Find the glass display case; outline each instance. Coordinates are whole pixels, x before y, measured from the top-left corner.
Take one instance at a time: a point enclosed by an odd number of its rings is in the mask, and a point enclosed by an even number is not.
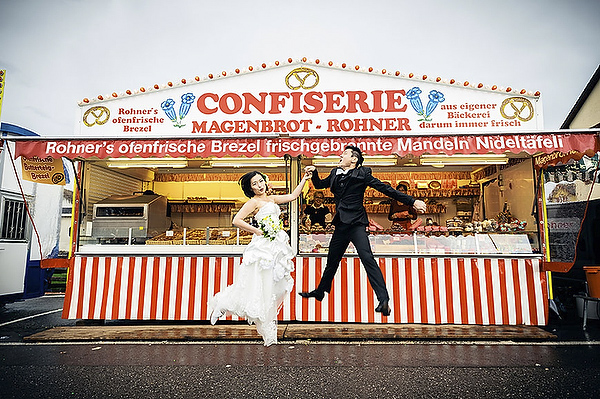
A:
[[[526,233],[504,234],[497,234],[477,233],[465,235],[451,235],[447,234],[429,235],[416,232],[412,233],[371,234],[369,238],[373,252],[377,255],[399,255],[412,254],[447,255],[451,254],[472,255],[507,254],[531,254],[535,252],[529,237]],[[301,234],[299,238],[299,254],[311,254],[327,253],[329,244],[332,234],[328,233],[320,233],[316,234]],[[351,254],[357,253],[351,243],[346,253]]]

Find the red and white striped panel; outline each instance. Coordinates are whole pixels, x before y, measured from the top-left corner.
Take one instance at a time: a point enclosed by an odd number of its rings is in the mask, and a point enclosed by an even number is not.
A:
[[[332,292],[321,302],[299,298],[295,292],[314,289],[324,267],[325,258],[297,258],[294,276],[297,288],[285,299],[279,320],[350,322],[489,324],[514,324],[545,325],[547,318],[546,279],[537,260],[523,260],[391,258],[379,258],[391,298],[392,315],[384,317],[374,311],[377,301],[368,283],[366,274],[357,258],[344,258],[335,278]],[[63,314],[64,318],[77,319],[205,320],[209,320],[208,301],[214,294],[233,282],[241,257],[77,257],[69,274]]]
[[[334,279],[331,293],[320,303],[313,299],[298,301],[296,307],[296,319],[304,321],[409,323],[446,324],[546,325],[548,316],[547,311],[548,307],[546,277],[537,259],[422,258],[377,258],[384,275],[390,296],[391,315],[386,317],[374,311],[378,302],[368,282],[366,273],[358,258],[344,258]],[[314,289],[325,266],[325,257],[296,258],[296,291],[308,291]]]

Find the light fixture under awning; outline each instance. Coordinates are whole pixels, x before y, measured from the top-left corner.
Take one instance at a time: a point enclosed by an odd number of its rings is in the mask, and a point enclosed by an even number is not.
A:
[[[271,157],[254,157],[252,158],[214,158],[209,161],[209,165],[213,167],[231,167],[235,168],[246,167],[276,167],[285,166],[285,161],[283,158]]]
[[[389,156],[364,156],[363,166],[393,166],[397,164],[395,155],[391,155]],[[339,156],[330,156],[326,157],[316,156],[312,160],[312,164],[316,166],[336,166],[339,164],[340,158]]]
[[[449,166],[454,165],[483,165],[504,164],[508,164],[508,157],[504,154],[470,155],[472,154],[455,154],[451,155],[422,155],[420,159],[420,165],[435,166],[441,167],[447,165]]]
[[[113,168],[182,168],[187,167],[188,163],[187,158],[153,158],[135,159],[113,158],[109,158],[107,161],[107,166]]]

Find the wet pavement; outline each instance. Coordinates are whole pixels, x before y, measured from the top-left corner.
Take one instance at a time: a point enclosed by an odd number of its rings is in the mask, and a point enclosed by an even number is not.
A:
[[[220,321],[213,327],[207,321],[190,322],[109,320],[105,321],[81,320],[65,320],[60,317],[64,295],[50,294],[42,297],[18,301],[6,304],[0,308],[0,342],[37,342],[119,340],[143,340],[162,341],[167,340],[200,341],[204,340],[237,341],[242,340],[261,341],[254,327],[242,321]],[[409,325],[404,324],[328,323],[305,323],[279,322],[279,340],[284,342],[300,340],[356,340],[360,341],[375,340],[416,340],[445,341],[459,340],[466,341],[507,341],[600,342],[600,320],[588,319],[587,329],[582,329],[582,319],[575,315],[559,317],[551,315],[549,325],[539,327],[517,326]]]
[[[538,398],[559,397],[600,398],[600,322],[590,319],[586,332],[581,329],[581,318],[552,318],[549,326],[537,328],[539,336],[526,338],[515,327],[511,330],[494,329],[478,326],[458,329],[458,335],[471,331],[479,332],[480,337],[460,338],[448,336],[449,329],[414,325],[411,336],[389,337],[399,331],[389,326],[366,325],[364,330],[345,325],[321,326],[300,323],[303,327],[294,337],[287,335],[276,345],[266,348],[257,336],[249,336],[254,329],[239,322],[221,323],[213,327],[205,323],[177,323],[108,321],[101,325],[82,325],[74,320],[60,319],[62,296],[47,296],[11,303],[0,308],[0,398],[146,398],[150,397],[187,398],[285,397],[320,398],[348,398],[519,397]],[[152,340],[99,336],[111,329],[121,331],[154,331]],[[167,334],[188,329],[196,334],[213,331],[218,338],[178,335],[173,339]],[[60,329],[87,335],[68,339]],[[280,322],[280,329],[289,331],[298,325]],[[55,335],[52,339],[31,339],[41,334]],[[367,333],[361,338],[352,338],[349,333]],[[319,339],[315,331],[323,331]]]

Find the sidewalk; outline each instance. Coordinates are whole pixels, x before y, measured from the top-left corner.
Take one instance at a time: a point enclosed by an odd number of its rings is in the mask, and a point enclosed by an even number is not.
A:
[[[206,321],[161,321],[109,320],[105,321],[85,320],[66,320],[59,318],[63,299],[58,295],[47,295],[43,297],[14,302],[0,309],[0,325],[5,324],[0,330],[3,339],[27,342],[106,341],[236,341],[261,340],[254,326],[250,326],[244,321],[219,321],[214,327]],[[487,341],[586,342],[600,342],[600,319],[588,319],[588,330],[582,330],[582,319],[574,315],[560,319],[551,315],[549,325],[543,326],[450,325],[408,324],[327,323],[321,322],[278,322],[278,337],[280,341],[425,341]]]
[[[294,340],[440,340],[445,341],[449,340],[486,341],[494,340],[511,341],[545,341],[556,340],[557,336],[538,327],[519,326],[437,325],[405,324],[318,323],[282,323],[278,327],[278,337],[279,341]],[[108,324],[102,325],[83,325],[56,327],[25,337],[25,342],[80,341],[90,341],[149,340],[156,341],[209,340],[260,340],[255,327],[243,322],[220,322],[213,326],[208,324],[172,323],[158,323],[150,322]]]

